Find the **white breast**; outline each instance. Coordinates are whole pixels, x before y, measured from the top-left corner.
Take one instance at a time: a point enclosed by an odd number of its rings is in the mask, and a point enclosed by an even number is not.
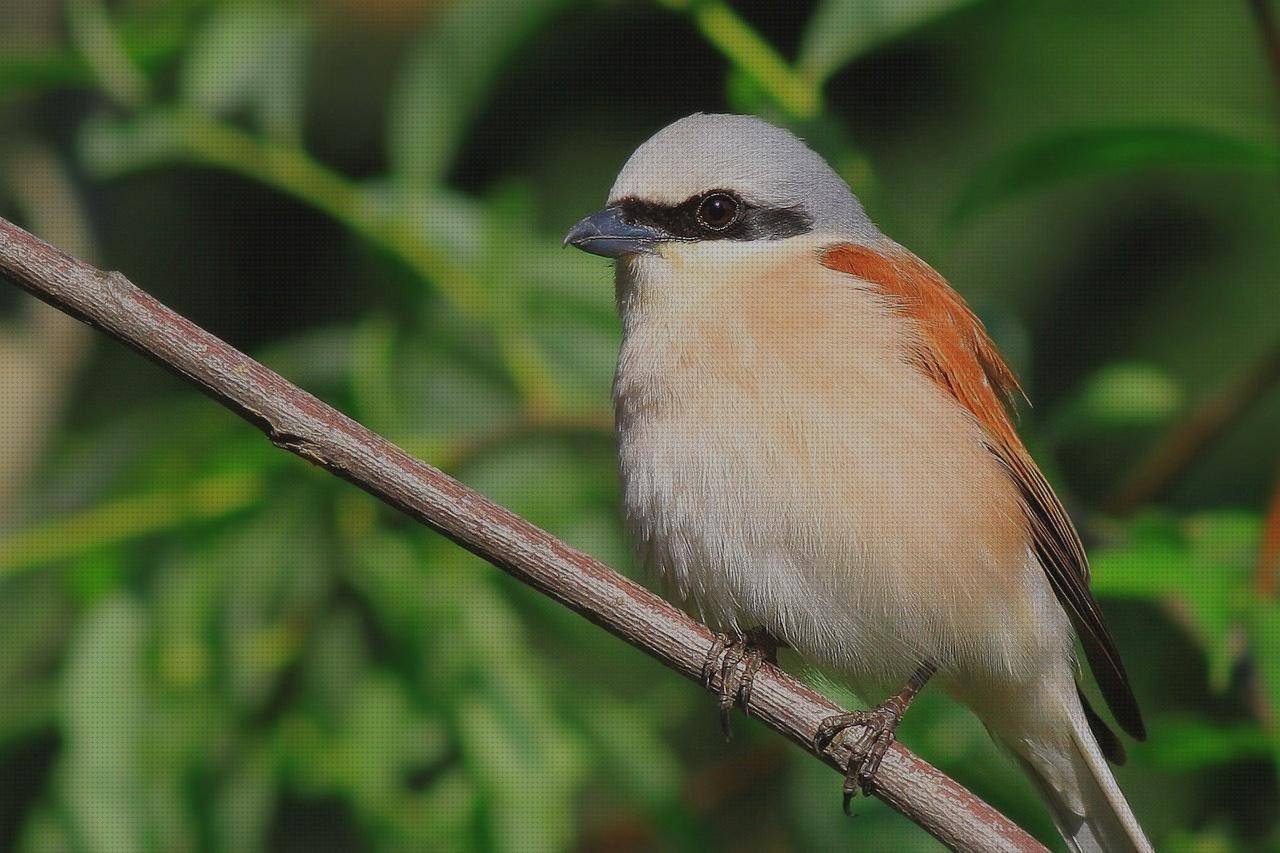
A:
[[[660,256],[619,264],[618,292],[625,332],[614,389],[626,520],[646,565],[707,620],[728,628],[766,627],[814,663],[842,670],[862,681],[893,682],[924,659],[955,673],[999,677],[1033,668],[1041,652],[1063,653],[1066,620],[1028,552],[1021,506],[1005,473],[982,445],[982,431],[970,415],[902,358],[902,347],[912,328],[865,285],[817,263],[818,242],[809,237],[763,244],[710,243],[672,246]]]

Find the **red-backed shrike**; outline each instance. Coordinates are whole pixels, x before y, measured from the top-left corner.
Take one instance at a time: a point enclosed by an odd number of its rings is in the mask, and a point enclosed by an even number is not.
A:
[[[845,792],[867,787],[911,697],[932,677],[974,712],[1031,777],[1068,844],[1076,851],[1147,851],[1151,848],[1106,764],[1124,749],[1077,688],[1073,638],[1077,635],[1117,724],[1140,740],[1145,730],[1121,660],[1092,595],[1086,556],[1068,515],[1017,435],[1006,405],[1020,388],[980,322],[935,270],[878,231],[842,178],[793,134],[749,116],[695,115],[668,126],[641,146],[621,170],[604,210],[575,225],[565,243],[616,260],[616,289],[624,332],[614,389],[626,522],[645,563],[696,611],[737,639],[727,658],[737,667],[748,638],[770,638],[847,680],[863,696],[892,698],[871,710],[828,720],[819,736],[827,740],[862,725]],[[730,704],[742,678],[719,680]]]

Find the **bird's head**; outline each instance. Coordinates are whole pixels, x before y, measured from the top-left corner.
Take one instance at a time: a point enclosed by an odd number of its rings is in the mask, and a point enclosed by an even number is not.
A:
[[[812,233],[847,239],[870,236],[876,232],[850,188],[824,160],[790,132],[749,115],[695,114],[670,124],[640,146],[621,170],[604,209],[579,221],[563,242],[591,253],[613,258],[661,254],[663,246],[727,241],[745,242],[782,240]]]

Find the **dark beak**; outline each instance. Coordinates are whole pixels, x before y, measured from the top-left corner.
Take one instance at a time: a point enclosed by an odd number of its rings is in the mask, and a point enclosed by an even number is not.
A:
[[[669,238],[666,233],[656,227],[627,222],[620,207],[609,207],[578,222],[565,237],[563,245],[570,245],[593,254],[614,258],[629,254],[654,253],[658,243]]]

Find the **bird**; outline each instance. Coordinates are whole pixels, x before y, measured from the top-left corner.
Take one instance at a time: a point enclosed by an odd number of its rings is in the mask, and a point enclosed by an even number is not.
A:
[[[1124,665],[1093,595],[1086,553],[1069,516],[1017,433],[1014,416],[1020,385],[977,316],[939,273],[875,226],[850,187],[823,158],[792,132],[752,116],[697,113],[670,124],[640,145],[621,168],[602,211],[583,218],[566,235],[565,244],[612,260],[622,336],[612,391],[624,521],[642,563],[681,604],[722,632],[704,671],[708,684],[720,674],[721,708],[731,708],[760,664],[785,646],[818,670],[835,674],[875,707],[825,719],[816,738],[819,749],[853,737],[844,798],[871,792],[879,764],[914,696],[934,683],[972,711],[1029,777],[1072,851],[1150,851],[1152,847],[1107,765],[1124,761],[1124,747],[1078,686],[1077,638],[1116,724],[1136,739],[1145,739],[1145,726]]]

